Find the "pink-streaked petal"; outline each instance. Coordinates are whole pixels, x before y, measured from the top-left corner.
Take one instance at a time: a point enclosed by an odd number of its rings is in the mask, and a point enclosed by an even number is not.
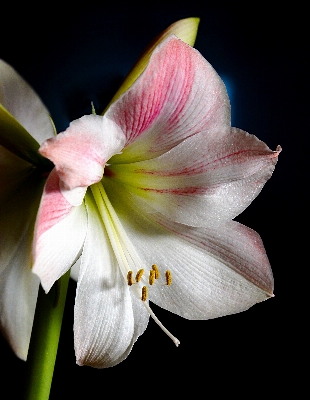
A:
[[[54,134],[54,127],[48,111],[37,94],[19,74],[8,64],[4,61],[0,59],[0,102],[37,141],[40,145],[45,140],[53,136]]]
[[[86,188],[92,184],[98,182],[102,177],[105,165],[108,159],[113,155],[121,151],[125,142],[125,138],[123,134],[115,123],[105,117],[94,115],[88,115],[72,122],[65,132],[61,133],[54,138],[47,140],[40,148],[39,152],[53,162],[60,177],[61,181],[61,188],[65,197],[70,201],[72,205],[76,205],[82,201]],[[66,191],[72,190],[78,188],[77,192],[71,197]]]
[[[105,115],[115,121],[126,135],[127,144],[122,154],[112,157],[111,163],[120,163],[138,161],[155,157],[169,150],[185,139],[203,130],[211,136],[215,134],[219,137],[228,133],[230,125],[230,106],[225,86],[221,79],[210,64],[203,58],[199,52],[175,37],[171,36],[156,48],[146,69],[133,85],[110,108]]]
[[[266,182],[271,176],[278,158],[280,148],[275,151],[271,151],[266,144],[255,137],[239,129],[232,128],[230,134],[218,139],[202,132],[187,139],[166,153],[154,159],[128,164],[112,165],[108,167],[107,175],[122,183],[127,190],[140,198],[144,204],[142,208],[148,208],[150,213],[154,210],[158,211],[172,220],[194,226],[208,226],[211,220],[223,221],[234,218],[246,208],[259,193]],[[137,205],[142,203],[137,200]]]
[[[112,367],[126,358],[138,336],[142,334],[147,325],[149,316],[141,301],[139,308],[138,300],[132,297],[126,280],[122,275],[96,206],[90,195],[86,195],[85,201],[88,215],[88,223],[87,234],[81,258],[74,313],[74,338],[76,358],[79,365],[88,365],[98,368]]]
[[[38,239],[44,232],[48,230],[69,214],[73,207],[64,197],[61,192],[60,187],[60,179],[56,169],[53,169],[49,175],[45,185],[42,197],[40,206],[37,217],[36,225],[35,238]]]
[[[36,214],[40,201],[40,197],[45,183],[38,180],[38,175],[34,174],[28,176],[14,188],[8,197],[2,197],[0,207],[0,321],[0,329],[15,353],[19,358],[26,360],[30,338],[38,290],[39,284],[39,279],[31,271],[31,249],[34,225]]]
[[[186,318],[191,319],[210,319],[241,312],[273,296],[273,277],[269,262],[262,242],[258,234],[252,230],[233,221],[222,224],[215,224],[205,228],[194,228],[175,224],[161,218],[162,226],[167,228],[172,235],[158,245],[165,257],[161,256],[157,251],[152,255],[158,259],[158,265],[171,271],[173,282],[171,290],[163,295],[159,287],[155,287],[150,294],[150,299],[158,305]],[[149,256],[144,252],[145,258]]]
[[[230,221],[223,223],[219,223],[215,222],[206,228],[200,228],[188,227],[171,221],[165,218],[161,214],[154,215],[154,220],[170,232],[189,244],[209,253],[213,257],[220,261],[251,283],[260,288],[268,298],[273,295],[273,276],[269,261],[261,238],[257,232],[235,221]]]
[[[82,248],[86,232],[87,217],[84,205],[78,207],[74,207],[65,199],[60,190],[59,183],[59,177],[55,168],[50,174],[47,180],[42,197],[40,206],[37,217],[34,238],[33,253],[34,263],[32,271],[40,277],[43,288],[47,293],[57,279],[65,273],[74,263],[77,259]]]
[[[163,308],[189,319],[209,319],[243,311],[256,304],[272,296],[273,288],[273,280],[270,265],[260,237],[256,232],[234,221],[220,223],[213,221],[205,228],[195,228],[173,222],[159,214],[148,214],[136,209],[135,201],[114,185],[107,184],[106,189],[116,211],[120,217],[127,234],[147,267],[155,263],[162,272],[163,278],[165,270],[171,270],[173,282],[171,286],[164,286],[165,280],[163,279],[149,289],[149,299]]]
[[[136,63],[133,67],[128,74],[120,87],[113,97],[109,105],[118,99],[135,81],[139,77],[146,67],[153,52],[158,45],[170,36],[174,35],[180,39],[184,42],[192,46],[194,45],[196,39],[198,27],[200,21],[199,18],[191,17],[189,18],[181,19],[172,24],[158,35],[147,47],[141,55]]]

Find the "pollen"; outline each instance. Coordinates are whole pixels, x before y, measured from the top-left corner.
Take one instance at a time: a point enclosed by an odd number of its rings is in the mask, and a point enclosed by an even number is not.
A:
[[[132,274],[133,274],[131,270],[129,272],[128,270],[127,277],[127,282],[130,287],[133,283]]]
[[[145,286],[143,286],[142,289],[142,295],[141,299],[142,301],[146,301],[146,300],[148,296],[148,288]]]
[[[135,278],[136,282],[139,282],[141,279],[144,272],[144,269],[142,269],[138,270],[138,271]]]
[[[172,276],[170,270],[168,270],[165,272],[166,282],[166,283],[168,286],[172,284]]]
[[[156,273],[154,269],[152,269],[151,271],[150,269],[149,278],[149,284],[152,285],[153,285],[156,277]]]
[[[156,264],[153,264],[152,266],[152,270],[156,271],[155,272],[155,279],[158,279],[160,276],[159,270]]]

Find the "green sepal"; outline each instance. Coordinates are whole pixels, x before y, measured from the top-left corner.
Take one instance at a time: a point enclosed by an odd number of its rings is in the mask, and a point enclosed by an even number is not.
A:
[[[42,156],[38,151],[40,145],[28,132],[14,117],[13,115],[9,113],[4,106],[0,104],[0,145],[1,145],[22,159],[36,166],[44,167],[45,166],[50,170],[52,165],[50,161]]]
[[[173,34],[183,41],[191,46],[193,46],[195,42],[197,34],[200,19],[195,17],[178,20],[172,24],[156,37],[154,39],[147,47],[138,60],[127,76],[122,84],[114,96],[106,109],[124,93],[136,80],[142,73],[146,67],[148,63],[152,53],[156,47],[168,37]]]

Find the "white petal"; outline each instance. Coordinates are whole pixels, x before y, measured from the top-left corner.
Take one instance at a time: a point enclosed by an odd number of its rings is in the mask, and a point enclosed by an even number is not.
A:
[[[208,319],[243,311],[255,304],[272,296],[273,282],[271,269],[262,243],[257,233],[233,221],[223,224],[212,223],[208,228],[194,228],[172,222],[162,216],[142,214],[135,209],[135,203],[130,204],[128,196],[126,200],[114,187],[112,191],[107,190],[115,208],[118,212],[129,237],[147,266],[156,263],[161,270],[171,270],[173,282],[172,286],[153,285],[149,292],[150,299],[162,307],[186,318],[193,319]]]
[[[59,180],[56,172],[54,169],[48,178],[41,201],[36,223],[34,238],[33,251],[34,263],[32,271],[40,277],[41,283],[47,293],[57,279],[63,275],[76,261],[80,254],[86,234],[87,218],[86,212],[84,204],[77,207],[72,207],[64,198],[60,192],[59,185]]]
[[[168,152],[154,159],[135,163],[114,165],[108,167],[109,175],[123,184],[129,192],[133,193],[146,203],[144,207],[158,211],[167,217],[175,221],[193,226],[208,226],[212,220],[222,221],[233,219],[245,209],[260,192],[265,183],[271,176],[276,164],[279,151],[271,151],[266,144],[255,137],[239,129],[233,128],[230,134],[220,138],[211,138],[203,132],[188,138]]]
[[[54,128],[51,119],[47,110],[40,98],[28,84],[12,67],[2,60],[0,60],[0,102],[19,122],[40,144],[45,140],[54,135]]]
[[[71,268],[70,273],[70,277],[77,282],[78,281],[79,269],[80,271],[81,256],[74,264]]]
[[[138,336],[142,334],[146,327],[148,320],[148,315],[141,301],[139,306],[137,299],[132,298],[126,281],[122,275],[111,247],[95,204],[90,195],[87,194],[85,199],[88,215],[88,229],[81,259],[80,272],[78,280],[74,319],[74,336],[76,357],[78,365],[88,365],[99,368],[111,367],[126,358]]]
[[[0,275],[0,326],[3,333],[17,357],[26,360],[28,351],[37,298],[38,290],[40,281],[38,277],[31,273],[31,244],[29,239],[30,235],[28,231],[28,235],[23,238],[23,242],[19,244],[18,252],[13,254],[10,264]]]
[[[0,207],[0,222],[1,240],[0,263],[0,324],[1,330],[11,346],[16,355],[26,361],[34,315],[39,283],[39,279],[31,271],[31,249],[35,218],[37,209],[40,201],[40,197],[43,187],[43,182],[38,182],[37,175],[29,176],[15,188],[14,195],[2,199]]]

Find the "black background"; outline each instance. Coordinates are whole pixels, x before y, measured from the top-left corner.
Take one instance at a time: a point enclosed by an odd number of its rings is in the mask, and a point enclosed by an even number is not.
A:
[[[295,356],[302,341],[301,301],[298,296],[301,280],[309,263],[307,259],[308,183],[308,159],[305,152],[309,133],[308,104],[305,100],[308,77],[305,73],[309,48],[305,12],[297,2],[287,8],[282,4],[280,8],[259,2],[203,2],[192,0],[187,3],[170,1],[155,1],[142,5],[137,2],[104,2],[72,3],[72,8],[56,6],[53,2],[39,6],[8,6],[2,12],[2,19],[8,22],[0,26],[0,57],[12,65],[36,90],[50,111],[58,131],[65,129],[70,121],[90,112],[90,101],[94,102],[96,110],[100,112],[108,102],[129,70],[150,40],[176,20],[188,17],[200,17],[201,21],[195,46],[214,67],[226,82],[232,103],[232,125],[256,135],[274,150],[279,143],[283,149],[274,173],[259,196],[237,220],[259,232],[262,238],[273,269],[275,280],[275,297],[240,314],[208,321],[188,321],[154,307],[161,320],[182,342],[177,349],[152,320],[126,360],[117,366],[104,371],[75,365],[72,328],[75,285],[70,283],[50,400],[70,398],[101,398],[126,394],[141,396],[158,395],[162,397],[177,396],[188,390],[192,396],[202,395],[206,398],[221,398],[227,395],[248,398],[253,395],[273,397],[292,384],[292,374],[300,368]],[[4,398],[22,399],[21,390],[26,364],[17,359],[1,336],[0,345],[3,370],[0,377]],[[291,332],[300,335],[298,342]],[[301,387],[296,383],[296,391]]]

